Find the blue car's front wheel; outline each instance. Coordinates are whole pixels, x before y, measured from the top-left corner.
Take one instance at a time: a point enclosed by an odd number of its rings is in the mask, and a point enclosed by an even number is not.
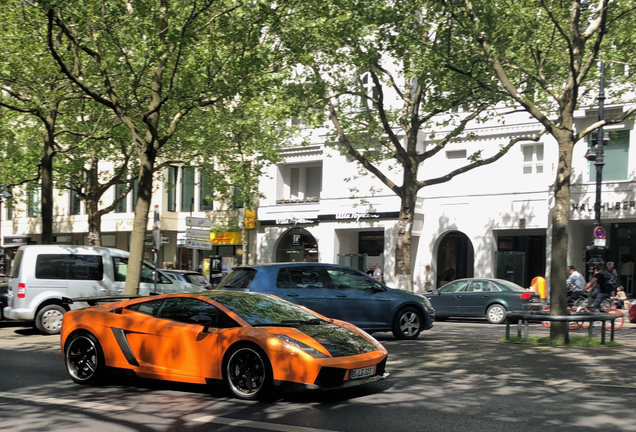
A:
[[[392,331],[394,335],[397,339],[404,339],[408,340],[417,338],[423,328],[423,318],[420,312],[415,307],[409,306],[399,310],[394,319]]]

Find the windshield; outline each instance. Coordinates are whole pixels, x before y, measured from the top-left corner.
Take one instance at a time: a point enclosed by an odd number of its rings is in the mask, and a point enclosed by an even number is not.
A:
[[[211,292],[207,295],[232,311],[253,326],[278,325],[319,324],[327,322],[314,313],[304,308],[297,305],[275,297],[256,293],[242,293],[238,296],[236,292],[224,292],[218,289]]]
[[[236,269],[229,274],[218,284],[217,289],[229,289],[233,288],[244,289],[248,289],[255,277],[257,272],[255,269]]]

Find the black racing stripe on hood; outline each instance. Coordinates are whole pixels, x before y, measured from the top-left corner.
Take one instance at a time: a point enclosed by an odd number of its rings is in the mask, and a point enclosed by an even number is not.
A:
[[[344,328],[334,325],[305,325],[298,327],[301,331],[314,339],[327,349],[330,354],[334,357],[342,357],[354,355],[376,351],[378,349],[376,345],[365,338]]]

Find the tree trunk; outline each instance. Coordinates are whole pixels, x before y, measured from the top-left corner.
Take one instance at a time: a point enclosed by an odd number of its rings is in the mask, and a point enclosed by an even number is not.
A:
[[[139,151],[140,167],[138,197],[135,209],[135,213],[131,238],[130,251],[124,295],[137,295],[139,291],[141,272],[149,214],[151,204],[154,166],[156,155],[156,151],[152,143],[146,146],[145,151]]]
[[[554,208],[552,212],[552,255],[550,273],[550,307],[552,315],[567,315],[567,290],[566,286],[567,272],[568,232],[571,196],[570,181],[572,170],[572,155],[574,144],[571,133],[560,134],[555,132],[559,145],[559,154],[557,174],[554,193]],[[567,330],[567,322],[553,322],[550,327],[550,337],[551,341],[564,343]]]
[[[42,223],[41,244],[51,244],[53,240],[53,161],[55,154],[55,126],[57,115],[57,104],[53,104],[50,108],[45,122],[44,145],[43,156],[41,162],[42,166],[41,171],[41,196],[40,200],[41,206],[41,219]]]
[[[409,291],[413,291],[412,280],[412,272],[411,251],[412,231],[415,212],[415,206],[417,191],[414,186],[412,187],[405,182],[404,187],[404,193],[401,200],[401,206],[398,221],[398,226],[396,252],[396,263],[395,268],[396,272],[397,288]]]
[[[97,204],[97,200],[88,200],[87,205],[88,231],[88,242],[90,246],[101,246],[101,212],[98,211]]]

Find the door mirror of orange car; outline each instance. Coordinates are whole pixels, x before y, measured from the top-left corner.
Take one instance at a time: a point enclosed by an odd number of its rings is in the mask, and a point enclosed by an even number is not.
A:
[[[198,324],[204,326],[203,332],[207,332],[210,326],[211,326],[216,323],[216,315],[213,320],[213,318],[207,315],[196,315],[190,318],[190,323],[194,324]]]

